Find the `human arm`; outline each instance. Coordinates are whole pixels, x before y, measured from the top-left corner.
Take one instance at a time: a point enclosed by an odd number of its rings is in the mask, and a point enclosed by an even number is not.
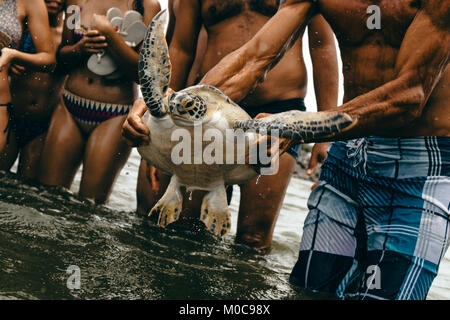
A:
[[[138,69],[139,53],[134,49],[128,46],[123,40],[119,33],[114,30],[106,16],[93,14],[93,28],[97,30],[99,34],[105,37],[108,49],[108,53],[110,54],[114,61],[121,70],[126,71],[125,74],[133,81],[138,82]],[[143,22],[148,26],[153,18],[161,9],[158,0],[144,0],[143,3],[144,11]]]
[[[31,70],[42,71],[48,71],[52,70],[55,64],[55,52],[52,41],[47,11],[44,1],[40,0],[24,1],[24,8],[29,30],[36,48],[36,54],[25,53],[11,48],[3,48],[0,60],[0,68],[10,64],[20,64]]]
[[[315,93],[317,104],[317,111],[325,111],[337,106],[339,81],[338,69],[337,50],[335,43],[334,34],[331,28],[322,15],[318,15],[313,18],[308,26],[309,49],[313,67],[313,76]],[[329,147],[330,143],[324,142],[322,143],[316,143],[312,149],[311,156],[306,173],[311,176],[316,170],[318,163],[323,163],[327,156],[327,151]]]
[[[237,122],[236,125],[243,129],[259,128],[263,127],[268,130],[281,129],[281,135],[302,142],[310,142],[344,140],[374,135],[387,135],[394,136],[404,134],[406,129],[420,119],[434,89],[441,79],[448,64],[450,49],[450,27],[448,23],[450,16],[450,2],[442,0],[422,1],[420,8],[405,34],[394,64],[394,74],[392,80],[377,88],[346,103],[342,106],[330,109],[325,112],[315,114],[277,115],[277,122],[273,121],[275,117],[241,123]],[[316,127],[317,121],[330,121],[334,123],[333,127],[328,126]],[[289,131],[289,126],[294,129]]]
[[[80,0],[67,0],[67,8],[65,21],[63,29],[62,41],[57,52],[57,58],[58,67],[65,72],[68,73],[73,69],[79,67],[80,63],[92,54],[101,53],[105,50],[108,45],[105,37],[98,32],[98,30],[88,30],[87,26],[80,25],[80,29],[76,29],[77,21],[80,17]],[[74,33],[77,32],[83,32],[83,37],[77,41],[74,38]]]
[[[315,14],[315,7],[310,1],[298,0],[287,0],[278,11],[260,30],[252,39],[239,49],[229,54],[207,73],[200,83],[214,86],[220,89],[233,100],[237,102],[241,100],[264,79],[268,71],[281,59],[284,54],[292,45],[309,22],[310,18]]]
[[[388,133],[392,135],[402,131],[407,127],[420,118],[430,96],[448,64],[450,48],[450,28],[448,24],[450,17],[450,4],[444,0],[434,1],[423,1],[421,8],[408,29],[400,47],[399,53],[395,65],[395,78],[387,83],[346,103],[340,107],[329,111],[345,112],[358,122],[350,130],[334,135],[333,140],[349,139],[365,136]]]
[[[346,112],[353,118],[358,120],[357,125],[341,136],[347,138],[389,133],[394,135],[420,118],[430,96],[448,64],[450,48],[450,27],[448,23],[450,19],[450,2],[441,0],[436,1],[428,0],[422,2],[422,7],[409,27],[403,40],[400,49],[395,65],[396,76],[393,80],[378,88],[364,95],[358,97],[348,102],[338,109],[342,112]]]
[[[169,47],[173,36],[176,20],[174,12],[174,1],[176,0],[168,0],[168,4],[169,20],[166,33],[166,41]]]
[[[134,102],[133,106],[128,115],[123,125],[122,130],[122,134],[125,139],[130,146],[136,147],[148,145],[150,141],[150,131],[148,127],[143,123],[142,118],[144,114],[148,109],[143,99],[139,99]]]
[[[171,83],[167,94],[173,93],[172,88],[179,90],[185,87],[188,75],[195,57],[198,33],[200,28],[199,17],[199,8],[197,0],[184,0],[182,7],[180,1],[174,0],[169,3],[169,9],[172,5],[172,14],[170,18],[173,23],[176,14],[176,22],[173,28],[173,33],[170,37],[169,53],[172,66]],[[148,144],[149,140],[149,130],[141,119],[143,115],[148,109],[143,99],[139,99],[134,104],[125,121],[121,132],[131,146],[140,146]]]
[[[176,20],[169,48],[169,53],[172,66],[172,72],[170,86],[173,90],[177,91],[185,88],[189,74],[193,64],[196,55],[198,38],[202,23],[201,22],[200,6],[198,0],[184,0],[182,1],[174,1],[173,6],[173,10]]]

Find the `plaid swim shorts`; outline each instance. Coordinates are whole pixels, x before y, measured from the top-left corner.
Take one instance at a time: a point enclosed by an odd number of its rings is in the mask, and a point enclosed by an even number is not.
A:
[[[290,283],[315,291],[332,293],[343,299],[379,299],[420,300],[425,299],[450,241],[450,137],[389,138],[372,137],[361,139],[334,143],[329,150],[329,156],[323,166],[319,184],[313,191],[308,201],[309,213],[305,221],[299,256],[290,278]]]

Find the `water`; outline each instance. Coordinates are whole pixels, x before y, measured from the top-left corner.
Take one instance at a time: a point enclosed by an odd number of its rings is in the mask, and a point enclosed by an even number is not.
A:
[[[0,298],[15,299],[306,299],[288,283],[289,274],[296,261],[303,222],[307,212],[306,203],[311,183],[297,179],[292,180],[274,235],[272,252],[266,256],[258,256],[239,245],[233,244],[236,231],[239,191],[237,187],[231,204],[232,216],[232,231],[221,241],[205,232],[200,225],[197,232],[180,227],[161,229],[154,224],[134,214],[136,177],[139,160],[137,153],[133,152],[129,161],[120,176],[107,206],[97,206],[75,195],[80,177],[78,173],[72,192],[30,184],[25,184],[13,174],[0,173]],[[429,295],[428,299],[450,299],[450,256],[448,253]],[[71,265],[77,265],[81,271],[81,289],[69,290],[66,284],[68,276],[66,270]]]

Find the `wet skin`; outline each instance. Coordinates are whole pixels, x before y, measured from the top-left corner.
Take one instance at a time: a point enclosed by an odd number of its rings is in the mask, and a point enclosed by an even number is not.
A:
[[[338,109],[333,108],[329,110],[345,112],[358,121],[356,126],[344,133],[337,134],[332,140],[339,140],[374,135],[393,137],[438,136],[450,136],[449,98],[450,90],[448,86],[450,75],[448,64],[450,48],[450,32],[448,24],[450,16],[450,3],[445,1],[385,0],[375,2],[381,9],[382,30],[369,30],[366,25],[368,17],[366,10],[375,1],[351,0],[343,2],[339,0],[319,0],[314,4],[310,1],[291,0],[286,2],[276,15],[255,38],[244,47],[230,55],[206,75],[202,82],[217,86],[238,101],[244,98],[274,61],[273,56],[283,52],[282,47],[294,33],[297,28],[301,28],[316,14],[322,14],[334,30],[340,45],[343,63],[345,94],[345,104]],[[260,50],[262,44],[267,44],[267,50]]]
[[[401,1],[381,1],[380,6],[382,10],[382,21],[384,25],[378,33],[362,28],[358,28],[359,32],[349,34],[348,27],[344,22],[345,9],[351,9],[357,6],[365,6],[368,1],[352,1],[338,8],[336,1],[320,1],[322,6],[321,11],[333,27],[342,49],[345,96],[345,101],[349,101],[387,83],[396,77],[397,73],[394,62],[398,59],[403,40],[407,31],[420,9],[420,1],[408,0]],[[420,117],[413,115],[414,119],[404,128],[389,130],[389,128],[382,132],[376,130],[378,134],[390,136],[450,136],[450,106],[448,102],[450,98],[450,69],[447,62],[437,83],[428,100],[424,105]],[[411,92],[404,97],[396,97],[396,93],[392,94],[391,99],[397,100],[397,104],[414,104],[417,99],[414,95],[421,95],[420,88],[411,88]],[[449,46],[449,39],[444,37],[441,41],[443,47]],[[358,14],[347,17],[352,21],[358,21]],[[348,103],[348,106],[356,106],[357,101]],[[417,29],[419,39],[421,31]],[[409,53],[414,55],[414,50]],[[405,77],[405,86],[407,78]]]
[[[82,7],[80,18],[81,25],[87,28],[84,38],[78,42],[74,42],[73,31],[65,25],[63,33],[63,46],[60,51],[58,62],[69,73],[66,84],[66,89],[76,95],[89,99],[102,102],[127,105],[133,103],[137,96],[137,76],[138,48],[134,50],[126,45],[118,34],[114,31],[104,15],[110,7],[118,7],[123,13],[134,8],[134,1],[129,0],[125,1],[113,0],[92,1],[70,0],[67,5],[77,5]],[[69,187],[79,166],[83,162],[83,170],[80,188],[80,195],[94,200],[98,203],[103,203],[108,199],[113,183],[127,159],[131,150],[121,135],[121,126],[126,116],[116,117],[103,122],[94,129],[90,131],[81,130],[65,106],[61,103],[56,109],[52,118],[46,143],[43,152],[41,164],[40,181],[45,184]],[[126,71],[125,76],[119,80],[112,82],[92,73],[87,67],[87,59],[93,54],[102,52],[106,47],[119,68]],[[156,13],[161,9],[157,0],[143,0],[144,23],[148,24]]]
[[[10,87],[15,116],[16,118],[21,117],[38,124],[44,127],[48,127],[53,111],[60,102],[61,93],[64,83],[65,75],[58,71],[49,73],[28,71],[20,63],[11,66],[10,71]],[[34,137],[23,146],[19,146],[16,141],[14,132],[11,131],[10,142],[3,151],[0,157],[0,167],[4,170],[9,170],[20,152],[18,174],[30,179],[36,179],[38,175],[40,157],[45,140],[46,134],[46,130],[41,134]],[[56,1],[46,1],[54,50],[60,45],[62,38],[63,17],[62,14],[64,1],[60,0]]]
[[[450,49],[450,5],[449,1],[433,0],[381,0],[377,1],[357,0],[317,0],[313,5],[311,1],[292,1],[288,0],[278,13],[251,42],[226,58],[200,82],[217,86],[237,101],[244,98],[274,61],[272,57],[283,52],[283,48],[296,29],[304,25],[316,14],[321,13],[331,25],[339,41],[343,63],[345,98],[345,104],[338,108],[331,108],[330,111],[346,113],[358,121],[349,131],[336,134],[332,139],[339,140],[375,135],[390,137],[450,136],[450,126],[449,83],[450,71],[448,66]],[[369,30],[366,26],[367,16],[367,7],[375,3],[381,7],[382,30]],[[267,50],[261,50],[261,44],[268,44]]]
[[[278,1],[246,1],[242,0],[228,1],[209,0],[205,1],[175,1],[169,3],[174,7],[169,7],[176,18],[176,23],[169,27],[170,46],[169,48],[172,66],[172,77],[170,87],[176,91],[192,84],[188,79],[194,79],[197,67],[200,79],[225,56],[243,45],[252,38],[278,9]],[[280,170],[276,175],[260,177],[257,185],[255,179],[242,186],[236,241],[262,251],[267,251],[271,246],[273,232],[289,181],[295,168],[296,161],[290,154],[284,154],[280,160]],[[304,98],[306,94],[307,77],[302,52],[301,37],[275,68],[267,76],[264,82],[243,100],[239,104],[248,109],[257,109],[262,105],[275,101],[297,98]],[[314,64],[317,95],[321,111],[337,103],[337,68],[336,51],[331,31],[321,16],[310,23],[311,54]],[[148,176],[155,175],[154,170],[142,162],[140,167],[137,190],[138,200],[138,213],[147,214],[165,190],[169,180],[168,176],[158,170],[156,174],[157,178],[150,182]],[[198,217],[203,192],[194,192],[192,200],[185,194],[182,217]],[[198,36],[202,27],[206,29],[206,43],[198,40]],[[325,153],[326,146],[318,145],[317,149]],[[205,46],[205,50],[198,50],[198,46]],[[156,181],[160,188],[152,188]],[[204,59],[198,59],[199,51]]]
[[[27,21],[28,28],[36,44],[36,54],[27,54],[14,49],[4,48],[0,59],[0,104],[11,103],[11,96],[8,76],[10,64],[20,63],[32,70],[46,71],[47,73],[54,66],[55,58],[52,38],[49,25],[47,11],[43,1],[33,0],[17,0],[17,17],[24,31],[25,21]],[[4,149],[7,143],[7,134],[4,130],[8,122],[9,115],[5,107],[0,107],[0,136],[0,152],[5,152]],[[7,168],[8,159],[5,158],[0,161],[5,162],[0,164],[3,169]]]

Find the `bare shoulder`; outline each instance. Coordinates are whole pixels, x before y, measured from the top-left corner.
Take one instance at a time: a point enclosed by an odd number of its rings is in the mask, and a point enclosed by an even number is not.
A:
[[[144,20],[145,25],[149,25],[151,21],[157,13],[161,11],[161,7],[159,1],[157,0],[144,0],[142,1]]]
[[[46,9],[44,0],[19,0],[18,3],[20,6],[24,8],[27,13],[29,13],[33,12],[33,10],[37,9],[39,10]]]
[[[144,0],[143,3],[144,11],[150,10],[151,11],[160,11],[161,9],[161,8],[160,4],[158,0]]]

